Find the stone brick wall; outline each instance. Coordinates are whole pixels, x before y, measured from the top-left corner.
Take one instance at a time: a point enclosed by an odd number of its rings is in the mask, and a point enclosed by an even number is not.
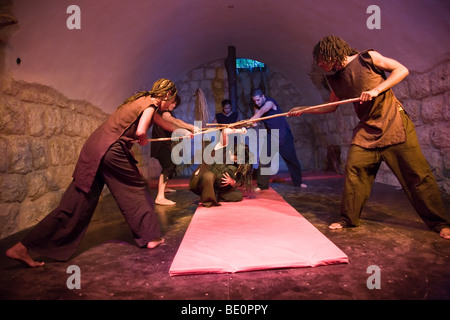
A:
[[[58,205],[60,198],[70,182],[72,173],[82,146],[89,135],[106,119],[107,115],[98,108],[85,101],[70,100],[52,88],[37,84],[32,84],[10,79],[3,79],[0,95],[0,149],[2,153],[0,160],[0,238],[35,224]]]
[[[431,167],[441,189],[445,194],[450,195],[450,60],[438,63],[430,70],[421,73],[413,72],[402,82],[393,89],[399,99],[403,104],[415,125],[418,138],[421,148]]]
[[[209,123],[214,120],[215,114],[222,111],[221,100],[229,98],[228,91],[228,78],[223,59],[219,59],[202,65],[186,73],[184,77],[175,81],[182,101],[180,105],[175,109],[174,113],[176,117],[190,123],[194,123],[195,119],[194,109],[196,100],[195,99],[196,92],[200,88],[203,92],[209,108],[208,112],[210,116]],[[268,96],[275,98],[279,103],[283,111],[287,111],[294,106],[300,105],[303,99],[302,95],[298,89],[280,73],[271,68],[269,72],[253,73],[242,72],[238,74],[239,79],[237,88],[239,120],[250,118],[253,114],[253,103],[251,97],[251,91],[255,88],[263,88]],[[306,164],[305,170],[311,170],[310,164],[310,152],[312,140],[303,139],[300,136],[303,151],[298,151],[299,158]],[[179,175],[190,175],[192,171],[192,166],[179,165],[177,169]],[[280,170],[287,170],[287,168],[282,160],[280,160]],[[287,121],[291,122],[291,118]]]

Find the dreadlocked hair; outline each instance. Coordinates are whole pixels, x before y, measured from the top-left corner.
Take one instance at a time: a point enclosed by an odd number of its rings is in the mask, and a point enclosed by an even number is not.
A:
[[[246,192],[251,192],[253,189],[252,183],[253,169],[252,161],[253,155],[250,151],[248,145],[244,144],[237,144],[234,151],[236,155],[241,156],[244,152],[244,163],[239,163],[241,161],[238,161],[238,166],[236,173],[236,179],[244,188]]]
[[[153,85],[152,89],[149,91],[140,91],[125,100],[119,107],[119,108],[129,103],[137,100],[142,97],[149,96],[154,97],[152,98],[166,99],[167,93],[170,93],[171,97],[177,96],[177,90],[175,84],[171,80],[162,78],[156,81]]]
[[[118,109],[122,107],[127,104],[137,100],[142,97],[151,95],[149,91],[140,91],[138,92],[132,96],[126,99],[118,108]]]
[[[151,96],[156,98],[165,99],[168,92],[169,93],[170,93],[172,97],[176,96],[177,92],[176,86],[175,85],[171,80],[162,78],[155,82],[150,92]]]
[[[320,60],[336,62],[341,65],[344,65],[344,62],[347,57],[359,53],[356,49],[351,48],[345,41],[338,37],[333,35],[329,35],[321,39],[315,46],[313,51],[313,55],[314,61],[318,64]]]

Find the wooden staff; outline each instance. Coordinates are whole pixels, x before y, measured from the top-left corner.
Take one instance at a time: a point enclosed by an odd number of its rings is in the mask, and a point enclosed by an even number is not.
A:
[[[249,123],[262,121],[265,120],[275,118],[277,117],[288,116],[289,112],[284,112],[286,113],[282,113],[264,117],[239,121],[225,126],[220,129],[227,128],[238,126]],[[305,107],[300,111],[307,111],[319,109],[327,107],[336,106],[342,104],[350,103],[359,101],[361,99],[357,98],[353,98],[345,100],[340,100],[335,102],[325,103],[323,104],[306,107]]]
[[[286,113],[282,113],[264,117],[239,121],[234,123],[228,124],[218,124],[214,123],[210,124],[205,124],[212,126],[218,125],[216,128],[208,129],[202,129],[202,131],[196,133],[178,137],[174,138],[170,137],[166,138],[148,139],[148,141],[168,141],[173,139],[178,140],[186,138],[191,138],[194,136],[207,133],[243,125],[250,123],[257,122],[278,117],[284,116],[288,116],[289,112],[284,112]],[[319,109],[327,107],[336,106],[338,105],[360,101],[360,97],[354,98],[332,102],[306,107],[300,110],[303,111],[307,111]]]
[[[214,126],[221,127],[226,126],[229,124],[214,123],[207,123],[206,126]]]
[[[187,134],[182,136],[176,137],[156,138],[148,139],[146,140],[150,142],[163,141],[177,141],[183,139],[189,138],[190,139],[194,137],[195,136],[204,134],[220,130],[223,128],[214,128],[210,129],[204,128],[198,132],[194,133]],[[131,142],[138,142],[138,140],[134,140]]]

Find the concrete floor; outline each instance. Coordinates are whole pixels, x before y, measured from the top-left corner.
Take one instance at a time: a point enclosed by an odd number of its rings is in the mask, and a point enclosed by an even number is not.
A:
[[[104,196],[100,202],[81,247],[76,255],[68,262],[58,262],[47,259],[44,267],[31,269],[16,261],[10,260],[2,254],[0,258],[0,300],[180,300],[185,301],[237,300],[263,300],[267,301],[284,300],[383,300],[450,299],[450,240],[444,240],[436,233],[429,231],[412,208],[402,191],[395,187],[375,183],[372,195],[363,215],[362,225],[358,228],[330,231],[326,227],[338,217],[343,177],[324,174],[305,174],[305,180],[309,187],[300,191],[295,189],[288,180],[277,179],[270,185],[319,230],[349,256],[349,263],[308,268],[297,268],[247,272],[231,274],[213,274],[169,277],[169,268],[197,206],[198,197],[188,190],[182,180],[174,180],[172,186],[178,183],[177,192],[166,196],[178,202],[176,207],[166,207],[156,206],[166,242],[154,250],[141,249],[135,246],[128,229],[111,195]],[[66,271],[72,264],[80,267],[81,289],[68,289],[66,282],[71,275]],[[380,289],[369,289],[366,282],[373,272],[368,273],[368,267],[374,265],[380,268]],[[0,248],[2,252],[21,238],[23,232],[0,240]],[[446,206],[450,208],[450,202],[446,199]]]

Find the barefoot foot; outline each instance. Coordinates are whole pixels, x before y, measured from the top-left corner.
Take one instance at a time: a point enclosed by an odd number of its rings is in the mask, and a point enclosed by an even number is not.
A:
[[[21,261],[28,265],[30,267],[39,267],[44,265],[44,262],[40,262],[36,261],[30,256],[26,247],[20,242],[18,242],[18,243],[6,251],[5,254],[9,258]]]
[[[442,230],[441,228],[440,235],[441,237],[445,239],[450,239],[450,228],[443,228]]]
[[[148,241],[147,247],[148,249],[152,249],[155,248],[166,241],[164,240],[166,239],[159,237],[155,239],[149,242]]]
[[[329,227],[330,230],[335,230],[342,229],[343,227],[340,223],[336,222],[337,223],[332,223]]]
[[[170,200],[165,198],[161,198],[159,199],[155,199],[155,204],[159,205],[168,206],[175,206],[176,204],[176,202]]]

